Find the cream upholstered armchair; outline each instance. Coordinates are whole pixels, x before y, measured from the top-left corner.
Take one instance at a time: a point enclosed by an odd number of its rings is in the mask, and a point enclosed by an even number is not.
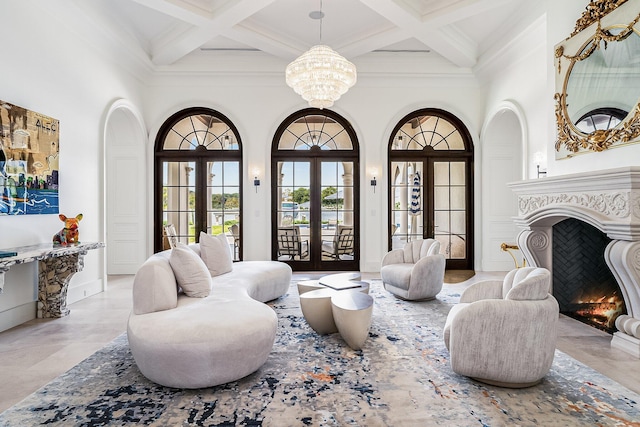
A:
[[[550,293],[550,272],[543,268],[527,267],[510,271],[502,281],[496,280],[484,281],[473,284],[462,292],[459,303],[452,308],[448,315],[444,329],[444,341],[450,353],[452,371],[486,383],[507,387],[518,388],[535,385],[548,373],[554,359],[559,313],[558,303]]]
[[[385,289],[402,299],[413,300],[433,299],[441,290],[443,285],[445,269],[445,257],[440,252],[440,242],[434,239],[421,239],[406,243],[403,249],[396,249],[389,252],[383,257],[380,273]]]

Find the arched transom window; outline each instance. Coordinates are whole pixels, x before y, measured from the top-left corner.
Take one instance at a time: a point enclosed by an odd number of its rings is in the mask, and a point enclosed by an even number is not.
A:
[[[331,110],[307,109],[294,113],[282,123],[275,135],[272,150],[272,212],[273,218],[272,225],[273,259],[289,263],[296,270],[348,270],[357,269],[359,264],[358,165],[357,139],[354,130],[346,120]]]
[[[278,145],[278,150],[310,150],[314,149],[327,150],[353,150],[353,144],[350,136],[343,125],[333,118],[323,115],[306,115],[292,122],[284,131],[280,137]]]

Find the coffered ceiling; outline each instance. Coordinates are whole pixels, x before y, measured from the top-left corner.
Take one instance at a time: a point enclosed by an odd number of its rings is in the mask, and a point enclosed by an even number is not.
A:
[[[290,61],[315,44],[327,44],[347,58],[352,59],[374,52],[424,53],[441,56],[457,67],[473,67],[483,53],[509,33],[533,2],[524,0],[90,0],[77,0],[78,5],[99,15],[117,31],[126,33],[154,65],[161,66],[169,65],[197,52],[259,51],[277,58]],[[321,21],[310,18],[310,12],[322,10],[324,17]]]

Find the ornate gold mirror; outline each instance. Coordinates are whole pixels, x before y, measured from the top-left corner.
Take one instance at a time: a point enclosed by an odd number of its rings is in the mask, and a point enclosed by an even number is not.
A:
[[[577,23],[574,32],[564,41],[556,46],[555,52],[556,70],[556,105],[555,110],[557,125],[556,158],[565,158],[582,152],[599,151],[640,141],[640,111],[638,103],[640,99],[640,24],[636,29],[640,16],[638,2],[623,0],[597,0],[591,2]]]

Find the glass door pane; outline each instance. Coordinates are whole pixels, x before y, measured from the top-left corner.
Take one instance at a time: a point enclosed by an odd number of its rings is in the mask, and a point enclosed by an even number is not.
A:
[[[434,216],[435,238],[441,242],[441,251],[447,259],[465,259],[467,251],[467,237],[466,222],[467,215],[466,196],[467,192],[465,170],[466,163],[462,161],[458,162],[439,161],[434,163]]]
[[[288,161],[278,162],[277,205],[276,211],[277,231],[277,260],[308,261],[311,255],[310,243],[312,234],[310,187],[311,165],[309,161]]]
[[[163,162],[162,193],[162,218],[163,226],[169,225],[173,225],[175,229],[178,241],[187,244],[195,242],[195,196],[196,192],[195,181],[195,162]]]
[[[338,261],[354,260],[354,194],[353,179],[354,163],[350,161],[321,161],[320,196],[321,215],[322,261],[340,262]]]
[[[423,238],[423,212],[428,208],[425,196],[425,179],[422,162],[412,162],[396,161],[391,163],[391,195],[392,207],[390,216],[392,235],[392,249],[400,249],[409,241]]]
[[[225,234],[234,260],[240,260],[240,171],[239,161],[214,161],[207,162],[206,207],[206,233],[214,235]]]

